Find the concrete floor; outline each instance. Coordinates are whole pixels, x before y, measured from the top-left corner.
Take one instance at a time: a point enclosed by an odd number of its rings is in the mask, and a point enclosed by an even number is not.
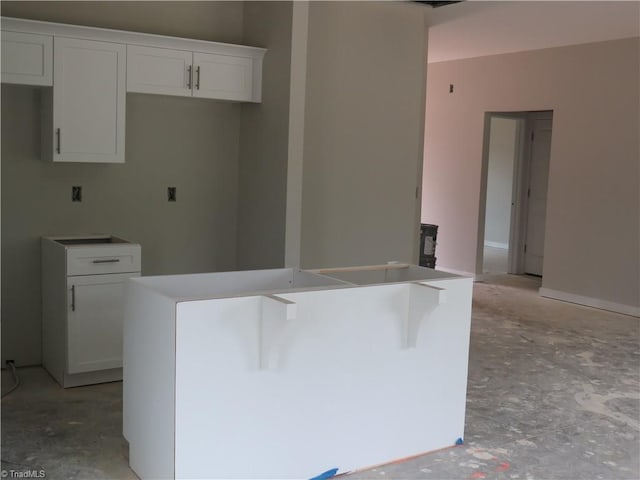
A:
[[[611,479],[640,479],[640,319],[537,297],[538,278],[496,275],[475,284],[468,387],[465,444],[397,463],[349,475],[350,480],[375,479]],[[48,478],[85,479],[136,479],[127,465],[127,446],[121,435],[121,382],[65,390],[59,389],[42,368],[19,368],[23,386],[2,400],[2,469],[7,471],[44,470]],[[9,372],[2,371],[2,392],[11,384]]]
[[[483,255],[483,273],[506,273],[508,270],[508,249],[496,248],[497,247],[484,246]]]

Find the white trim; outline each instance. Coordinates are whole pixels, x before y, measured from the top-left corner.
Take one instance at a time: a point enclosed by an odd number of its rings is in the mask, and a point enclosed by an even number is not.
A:
[[[587,297],[542,287],[539,290],[539,296],[581,305],[636,317],[640,317],[640,306],[635,306],[622,304],[608,301],[591,297]]]
[[[267,49],[240,45],[191,39],[127,31],[39,21],[14,18],[10,17],[1,17],[2,31],[12,31],[56,36],[77,38],[134,45],[140,45],[198,52],[254,58],[261,61]]]
[[[509,249],[509,245],[508,243],[496,242],[485,240],[484,242],[484,246],[487,247],[497,248],[500,249],[507,250]]]
[[[309,7],[308,2],[293,2],[292,9],[292,20],[291,43],[288,147],[286,199],[285,214],[285,266],[294,268],[301,265],[303,179],[304,138],[306,99],[307,67],[307,52],[309,21]]]

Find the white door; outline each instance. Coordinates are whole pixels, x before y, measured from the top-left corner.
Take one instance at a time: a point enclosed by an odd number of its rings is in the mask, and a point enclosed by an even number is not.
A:
[[[537,118],[533,117],[531,121],[532,127],[532,134],[530,154],[527,216],[527,224],[525,240],[524,263],[524,272],[542,276],[543,266],[545,228],[548,178],[552,128],[552,118]]]
[[[193,53],[194,79],[193,97],[212,98],[240,101],[251,101],[252,95],[253,60],[248,57],[198,53]]]
[[[125,133],[126,67],[126,45],[60,37],[55,37],[54,42],[53,132],[53,161],[124,163]]]
[[[68,277],[67,284],[70,297],[68,309],[67,336],[68,347],[67,351],[68,373],[73,374],[122,367],[123,293],[124,282],[129,278],[138,274],[126,274],[94,275]]]
[[[192,59],[192,51],[187,51],[132,45],[128,45],[127,50],[127,92],[133,92],[185,96],[191,96],[191,90],[193,82]]]

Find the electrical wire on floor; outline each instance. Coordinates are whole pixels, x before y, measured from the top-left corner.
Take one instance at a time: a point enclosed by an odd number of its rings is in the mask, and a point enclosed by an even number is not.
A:
[[[17,389],[20,385],[20,379],[17,373],[15,365],[13,361],[9,361],[11,362],[7,362],[7,365],[10,369],[12,373],[12,376],[14,380],[14,384],[10,389],[3,393],[2,392],[1,398],[3,399],[8,395]]]

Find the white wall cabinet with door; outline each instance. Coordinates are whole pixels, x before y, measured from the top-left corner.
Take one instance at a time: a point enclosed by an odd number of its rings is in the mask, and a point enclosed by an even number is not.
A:
[[[2,83],[49,86],[53,85],[53,37],[49,35],[43,35],[2,30],[1,38],[2,50],[1,61]]]
[[[2,17],[2,82],[20,84],[54,86],[43,90],[43,157],[58,162],[121,163],[125,162],[125,124],[126,92],[175,95],[243,102],[261,102],[262,62],[266,50],[254,47],[105,29]]]
[[[260,102],[260,88],[254,88],[254,60],[252,56],[225,53],[221,54],[188,51],[133,45],[127,47],[127,91],[131,92],[185,96],[235,101]]]
[[[99,42],[83,39],[56,37],[54,41],[54,81],[52,101],[52,126],[49,139],[52,149],[52,160],[62,162],[121,163],[125,162],[126,45],[108,42]]]
[[[113,237],[86,237],[42,238],[43,365],[62,387],[70,387],[122,379],[122,353],[123,305],[124,285],[128,278],[140,276],[141,246]]]

